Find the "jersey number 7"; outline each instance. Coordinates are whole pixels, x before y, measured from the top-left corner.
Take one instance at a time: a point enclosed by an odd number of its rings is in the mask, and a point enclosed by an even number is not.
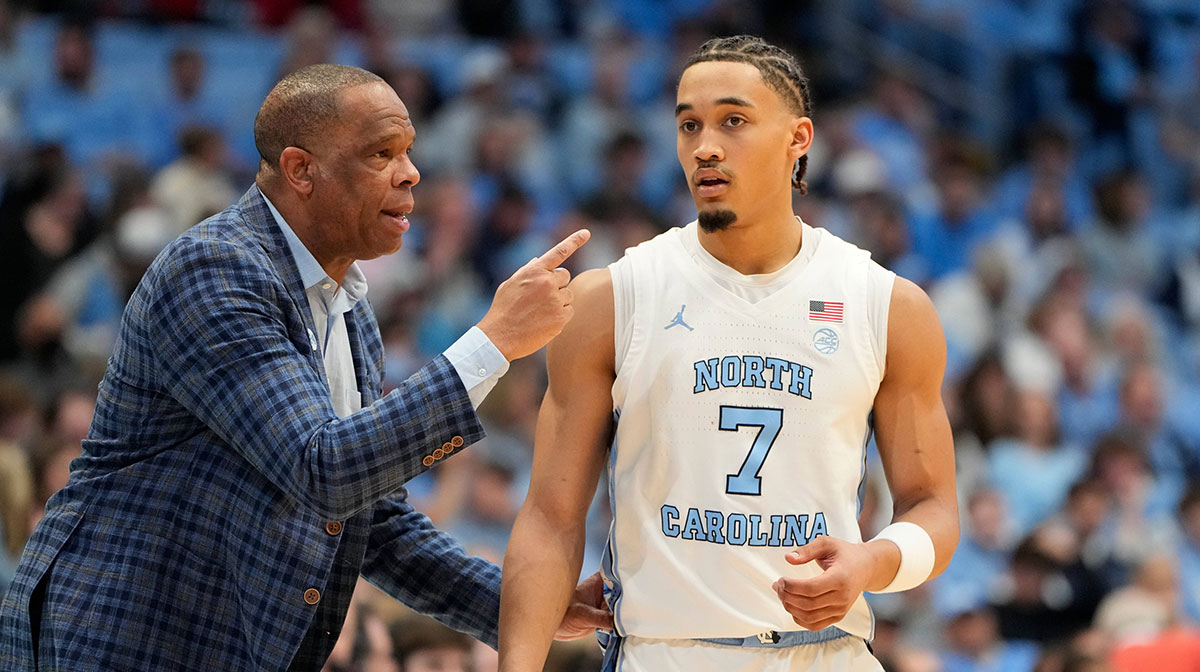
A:
[[[749,452],[737,473],[727,475],[726,490],[727,494],[754,495],[761,495],[761,479],[759,473],[766,458],[781,430],[783,418],[783,410],[779,408],[762,408],[754,407],[720,406],[719,429],[723,431],[736,431],[742,426],[759,428]]]

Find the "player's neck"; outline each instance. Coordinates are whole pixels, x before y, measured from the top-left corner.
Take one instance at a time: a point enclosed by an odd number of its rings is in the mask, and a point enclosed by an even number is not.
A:
[[[703,248],[717,260],[744,275],[753,275],[771,273],[780,269],[792,260],[800,250],[802,241],[802,225],[792,212],[788,211],[771,217],[735,222],[726,229],[713,232],[699,231],[699,241]]]

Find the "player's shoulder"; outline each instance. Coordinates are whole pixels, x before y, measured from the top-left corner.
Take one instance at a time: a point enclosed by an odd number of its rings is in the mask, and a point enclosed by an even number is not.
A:
[[[691,224],[680,227],[672,227],[648,239],[625,249],[625,255],[613,263],[618,264],[630,259],[640,259],[681,249],[681,237]]]
[[[581,302],[592,303],[606,299],[611,306],[613,286],[612,273],[609,266],[587,270],[579,274],[571,281],[570,286],[574,296],[577,307]]]
[[[891,303],[891,314],[893,319],[908,319],[920,321],[937,321],[937,315],[933,303],[928,295],[920,286],[908,279],[897,275],[892,288]]]

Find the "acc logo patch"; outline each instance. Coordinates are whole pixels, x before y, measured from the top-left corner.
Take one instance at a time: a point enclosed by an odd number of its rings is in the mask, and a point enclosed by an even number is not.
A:
[[[840,338],[835,330],[828,328],[821,328],[814,333],[813,340],[813,346],[820,354],[830,355],[837,351],[840,345]]]

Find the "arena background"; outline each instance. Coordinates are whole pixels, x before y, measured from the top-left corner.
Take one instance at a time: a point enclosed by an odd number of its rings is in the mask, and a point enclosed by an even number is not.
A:
[[[251,130],[255,111],[276,78],[306,64],[329,61],[361,65],[387,78],[407,104],[416,124],[417,208],[401,253],[363,264],[386,343],[388,381],[401,381],[481,317],[499,280],[568,231],[587,225],[594,239],[570,261],[574,271],[605,265],[629,246],[692,218],[694,210],[674,154],[674,87],[684,58],[708,36],[757,33],[798,53],[813,83],[816,137],[809,164],[810,193],[794,202],[800,216],[871,250],[876,260],[927,289],[940,312],[950,349],[945,395],[954,430],[964,535],[946,575],[912,592],[876,597],[876,653],[890,671],[1196,670],[1200,660],[1200,89],[1200,4],[1192,0],[889,0],[740,2],[732,0],[332,0],[109,0],[76,4],[0,1],[0,592],[47,498],[62,485],[90,421],[96,390],[127,297],[149,261],[168,240],[241,195],[257,166]],[[412,500],[471,550],[499,561],[528,480],[534,419],[545,383],[544,362],[536,356],[517,362],[483,406],[488,440],[411,483]],[[422,670],[430,650],[486,672],[495,669],[494,653],[430,627],[363,584],[330,670]],[[861,527],[868,536],[885,524],[890,510],[878,461],[873,459]],[[596,646],[556,646],[549,670],[595,670]],[[607,526],[607,502],[598,499],[592,513],[585,573],[594,570]]]

